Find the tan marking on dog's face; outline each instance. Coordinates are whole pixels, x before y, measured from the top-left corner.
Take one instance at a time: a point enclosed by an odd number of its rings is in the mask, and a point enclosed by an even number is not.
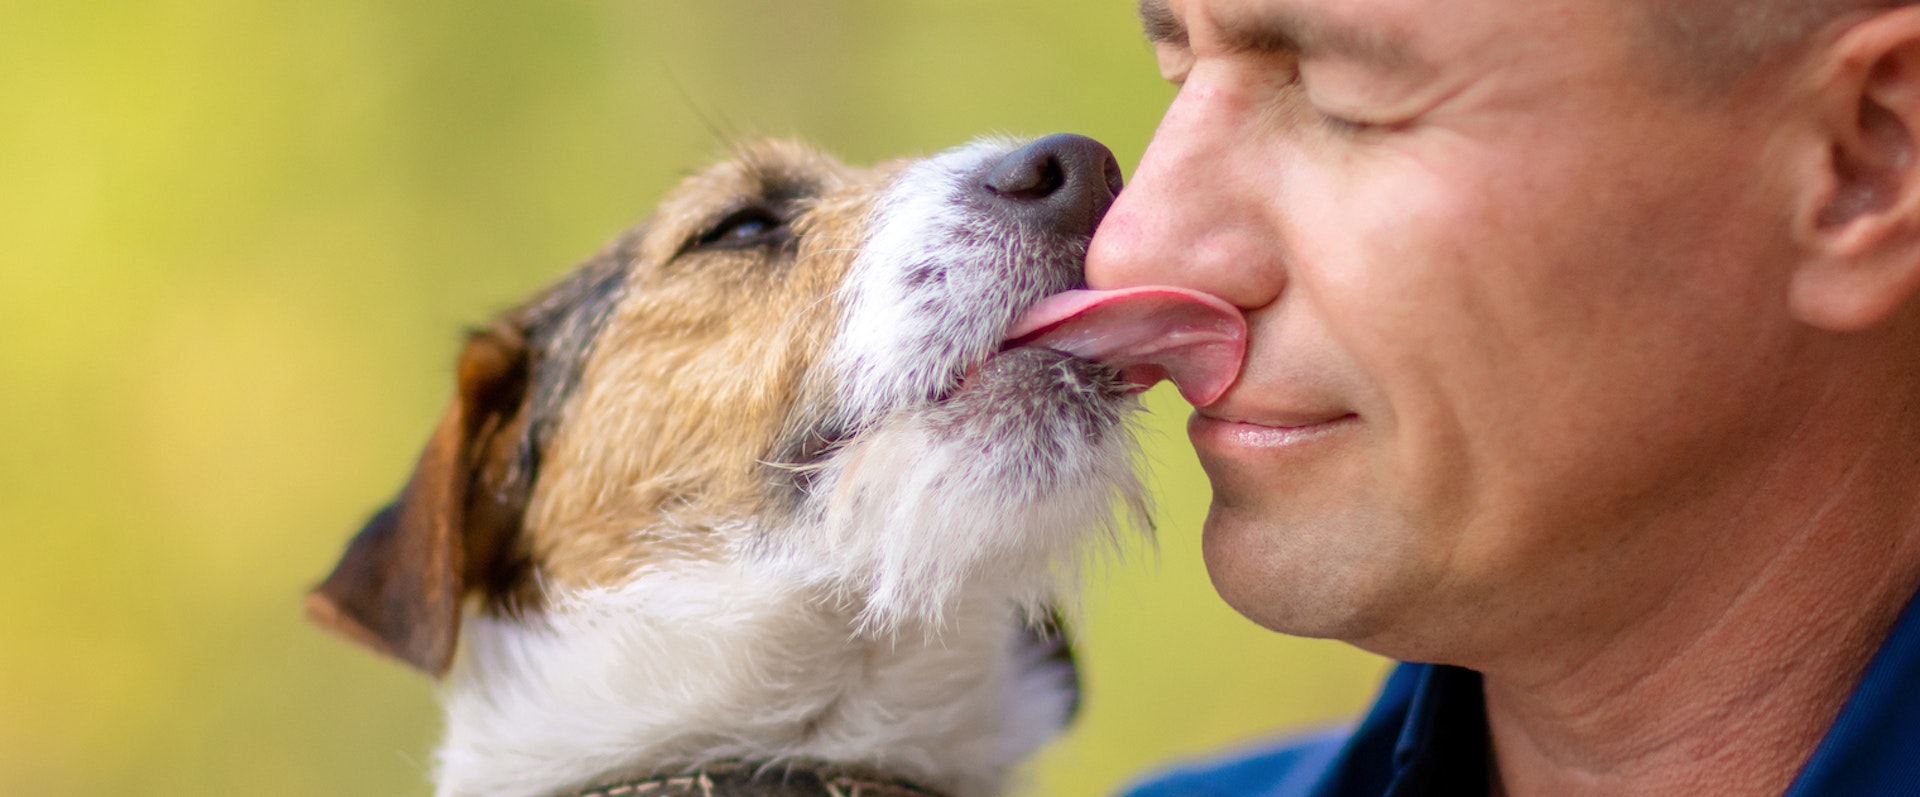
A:
[[[630,269],[625,295],[597,339],[562,424],[544,456],[525,527],[532,556],[548,582],[565,587],[620,582],[637,564],[670,556],[713,556],[744,507],[762,506],[772,486],[765,460],[794,413],[827,399],[820,364],[839,318],[835,295],[854,256],[868,212],[894,166],[854,171],[803,145],[766,141],[742,148],[739,157],[686,179],[662,202]]]

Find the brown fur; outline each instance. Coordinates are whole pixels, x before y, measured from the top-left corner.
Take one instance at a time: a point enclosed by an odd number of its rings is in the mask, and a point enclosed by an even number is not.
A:
[[[709,558],[725,539],[724,521],[778,493],[780,441],[807,428],[792,409],[819,405],[803,395],[832,389],[806,368],[821,359],[838,319],[834,293],[851,261],[877,188],[896,167],[852,170],[800,144],[775,141],[744,145],[735,158],[683,180],[655,215],[582,269],[623,268],[625,290],[593,340],[571,342],[585,357],[572,395],[560,396],[550,440],[530,432],[538,404],[527,373],[566,367],[553,352],[529,351],[520,339],[571,287],[567,281],[478,332],[462,358],[460,390],[402,497],[368,524],[330,578],[309,597],[309,615],[317,622],[432,673],[444,673],[451,660],[463,595],[479,594],[490,611],[510,611],[538,604],[543,588],[617,584],[636,567],[680,557]],[[792,226],[793,238],[783,244],[734,248],[699,245],[701,236],[744,207],[761,207]],[[644,535],[648,528],[674,528],[673,536]]]
[[[719,541],[711,535],[636,539],[633,533],[671,512],[677,528],[711,532],[715,524],[765,500],[769,487],[766,460],[805,387],[806,365],[820,360],[838,317],[832,296],[850,262],[877,175],[852,171],[795,144],[769,143],[742,151],[740,159],[688,179],[668,198],[630,278],[629,296],[602,334],[572,411],[572,421],[556,440],[528,517],[532,546],[546,576],[567,587],[613,583],[644,558],[694,554]],[[799,239],[797,250],[713,252],[674,257],[674,250],[744,196],[779,203],[778,194],[797,188],[805,194],[788,200]]]
[[[515,558],[510,554],[525,506],[513,491],[505,490],[508,458],[501,453],[524,426],[525,349],[520,336],[509,327],[474,334],[460,356],[455,400],[439,424],[400,498],[377,514],[354,540],[333,574],[308,597],[307,612],[317,622],[363,644],[437,674],[449,667],[457,640],[462,602],[467,592],[483,585],[510,591]],[[495,592],[504,601],[509,592]]]

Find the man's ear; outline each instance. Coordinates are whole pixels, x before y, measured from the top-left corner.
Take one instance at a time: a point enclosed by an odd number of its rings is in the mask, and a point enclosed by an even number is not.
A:
[[[431,437],[410,480],[394,502],[378,512],[351,541],[331,575],[308,595],[307,616],[318,624],[433,675],[443,675],[450,666],[458,636],[462,607],[467,591],[497,578],[524,513],[529,475],[515,475],[509,461],[525,420],[521,417],[529,367],[527,347],[517,331],[499,328],[472,334],[459,359],[457,396]]]
[[[1825,185],[1795,225],[1809,253],[1795,273],[1789,298],[1792,310],[1801,321],[1833,331],[1856,331],[1877,325],[1920,291],[1920,7],[1908,7],[1875,15],[1848,28],[1825,50],[1828,59],[1816,90],[1821,123],[1832,153],[1821,173]]]

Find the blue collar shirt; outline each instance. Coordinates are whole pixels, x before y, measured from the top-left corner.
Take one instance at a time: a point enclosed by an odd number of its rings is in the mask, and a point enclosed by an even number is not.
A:
[[[1390,674],[1374,707],[1353,729],[1309,736],[1206,763],[1186,766],[1160,774],[1128,790],[1127,797],[1475,797],[1488,794],[1488,735],[1479,675],[1469,670],[1437,665],[1401,664]],[[1920,599],[1909,603],[1837,718],[1783,797],[1920,797]]]

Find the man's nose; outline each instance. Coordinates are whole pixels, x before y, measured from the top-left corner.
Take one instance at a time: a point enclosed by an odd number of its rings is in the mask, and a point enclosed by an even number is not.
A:
[[[1122,187],[1120,167],[1109,149],[1091,138],[1070,134],[1057,134],[1035,140],[1004,157],[987,172],[982,187],[997,208],[1031,225],[1071,235],[1090,235],[1105,215]]]
[[[1259,124],[1234,102],[1190,81],[1172,103],[1133,177],[1098,228],[1089,249],[1086,271],[1090,287],[1113,288],[1149,284],[1174,285],[1214,294],[1244,309],[1260,308],[1277,298],[1284,282],[1279,241],[1271,222],[1271,203],[1279,196],[1274,187],[1260,184],[1265,175],[1247,168],[1267,155],[1247,133]]]

